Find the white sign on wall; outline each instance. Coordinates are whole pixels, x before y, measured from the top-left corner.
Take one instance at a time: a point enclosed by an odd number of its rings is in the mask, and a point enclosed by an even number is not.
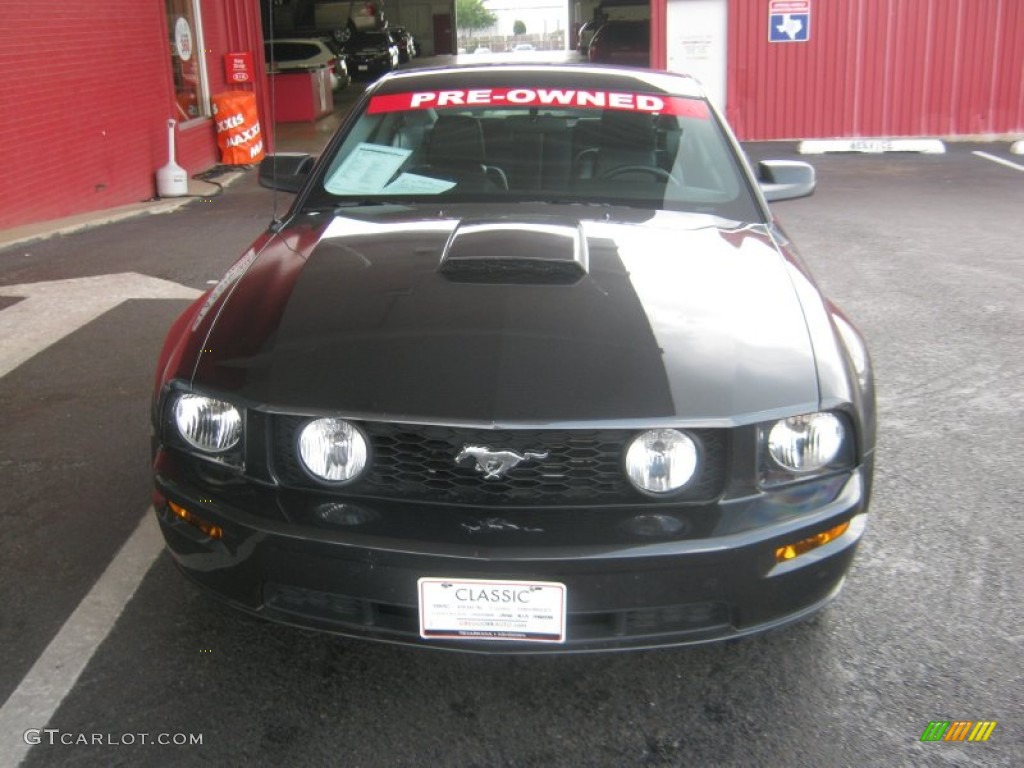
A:
[[[811,6],[810,0],[769,0],[769,42],[807,42],[810,38]]]
[[[194,48],[191,30],[186,17],[178,17],[175,23],[175,42],[176,52],[182,61],[190,61]]]
[[[724,112],[725,108],[727,85],[727,18],[728,0],[669,0],[667,10],[667,70],[691,75],[700,81],[709,97],[718,109]]]

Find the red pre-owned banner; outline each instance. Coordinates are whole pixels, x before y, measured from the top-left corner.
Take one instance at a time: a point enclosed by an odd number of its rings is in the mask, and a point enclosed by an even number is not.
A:
[[[387,112],[445,108],[461,108],[479,106],[566,107],[604,109],[673,115],[705,119],[709,116],[706,103],[699,99],[656,94],[546,88],[497,88],[493,89],[473,89],[415,92],[381,95],[372,97],[368,110],[370,114]]]

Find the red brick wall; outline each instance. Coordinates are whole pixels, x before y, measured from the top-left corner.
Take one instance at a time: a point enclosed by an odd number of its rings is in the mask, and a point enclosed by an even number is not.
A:
[[[4,4],[0,40],[0,141],[4,167],[0,180],[0,229],[146,200],[155,195],[155,170],[167,162],[167,120],[175,116],[164,0],[37,0]],[[202,0],[205,43],[211,94],[225,89],[221,54],[240,45],[255,52],[260,46],[258,0]],[[206,120],[178,130],[177,161],[191,174],[210,168],[218,161],[213,122]],[[231,14],[240,7],[255,18],[232,27]]]

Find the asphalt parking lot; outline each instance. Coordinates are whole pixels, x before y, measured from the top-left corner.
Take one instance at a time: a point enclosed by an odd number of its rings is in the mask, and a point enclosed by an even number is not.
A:
[[[1024,158],[1008,154],[1008,144],[960,144],[941,154],[828,155],[813,158],[820,184],[814,197],[778,204],[775,210],[823,288],[863,330],[875,362],[881,425],[871,522],[844,591],[833,605],[807,623],[730,644],[605,656],[516,658],[474,657],[361,643],[270,624],[230,612],[182,580],[150,534],[147,407],[155,358],[164,332],[187,298],[218,278],[270,218],[271,195],[248,173],[220,196],[201,199],[171,214],[144,217],[0,250],[0,325],[6,337],[51,339],[38,353],[3,351],[12,362],[0,382],[3,556],[0,560],[0,702],[0,764],[49,765],[483,766],[1018,765],[1024,750],[1024,687],[1021,673],[1024,507],[1021,503],[1024,317]],[[922,743],[922,732],[934,720],[996,721],[985,743]],[[749,145],[751,158],[797,158],[792,144]],[[55,318],[69,318],[66,328],[43,332]],[[50,300],[29,303],[48,284]]]

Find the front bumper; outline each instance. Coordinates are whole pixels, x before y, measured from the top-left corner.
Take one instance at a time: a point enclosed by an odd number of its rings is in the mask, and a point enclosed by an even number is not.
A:
[[[528,535],[502,535],[499,546],[442,543],[411,537],[399,540],[361,533],[358,518],[332,529],[255,515],[238,506],[216,501],[172,472],[163,474],[157,461],[155,508],[168,548],[182,572],[240,609],[280,622],[374,640],[472,652],[521,653],[577,652],[684,645],[729,639],[760,632],[801,619],[820,609],[837,594],[865,527],[870,474],[859,468],[847,476],[827,502],[789,519],[741,532],[679,541],[665,540],[609,546],[547,546]],[[417,581],[422,577],[560,582],[567,587],[566,640],[558,645],[501,640],[421,639],[419,629]],[[845,522],[851,523],[840,537],[793,559],[776,564],[775,549]],[[213,539],[171,513],[168,499],[223,530],[223,538]]]

